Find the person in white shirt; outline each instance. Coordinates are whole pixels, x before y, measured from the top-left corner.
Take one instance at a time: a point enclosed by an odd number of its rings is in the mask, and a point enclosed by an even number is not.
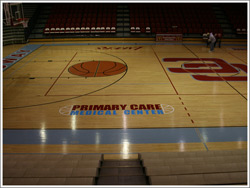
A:
[[[210,47],[210,51],[208,52],[213,52],[214,48],[214,45],[216,41],[216,39],[212,32],[209,34]]]
[[[208,48],[209,44],[209,33],[204,33],[203,36],[203,40],[207,45]]]

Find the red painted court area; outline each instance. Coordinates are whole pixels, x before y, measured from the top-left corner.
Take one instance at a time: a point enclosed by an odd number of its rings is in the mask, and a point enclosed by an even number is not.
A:
[[[214,58],[166,58],[162,61],[167,62],[171,62],[184,61],[186,62],[181,65],[183,68],[168,68],[169,71],[176,73],[200,73],[198,74],[207,73],[214,73],[218,75],[216,76],[200,75],[192,75],[192,77],[200,81],[247,81],[247,76],[235,76],[241,72],[239,71],[245,71],[243,72],[247,73],[247,65],[243,64],[229,64],[223,60],[222,59]],[[233,73],[233,76],[221,76],[217,73]],[[190,62],[196,61],[200,61],[204,63],[185,63],[187,62],[191,61]],[[215,63],[205,63],[207,62],[211,62],[211,61]],[[201,67],[202,67],[207,69],[201,69]],[[219,68],[217,69],[214,68]]]

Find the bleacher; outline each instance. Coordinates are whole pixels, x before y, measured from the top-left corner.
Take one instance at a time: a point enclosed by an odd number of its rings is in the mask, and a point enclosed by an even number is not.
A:
[[[21,155],[3,154],[3,184],[6,185],[93,185],[95,182],[95,178],[98,174],[98,169],[100,166],[100,162],[102,158],[102,154],[88,155],[74,155],[38,154],[19,154]]]
[[[247,150],[235,150],[233,151],[208,151],[186,152],[180,152],[152,153],[141,153],[140,158],[142,161],[145,168],[146,174],[149,178],[150,184],[153,185],[226,185],[243,184],[247,184]]]
[[[247,185],[247,150],[232,150],[230,151],[205,151],[183,152],[164,152],[138,153],[138,159],[128,160],[105,160],[105,154],[15,154],[3,154],[3,184],[6,185],[148,185],[237,185]]]
[[[144,33],[153,34],[170,32],[188,34],[200,34],[210,32],[219,33],[223,32],[221,27],[210,5],[199,3],[192,4],[188,3],[181,4],[171,3],[159,4],[155,3],[153,4],[128,4],[129,9],[130,33]],[[44,34],[65,34],[96,33],[100,34],[107,33],[116,33],[117,21],[117,4],[59,4],[55,4],[52,8],[48,19],[44,29]]]
[[[184,38],[202,38],[203,34],[208,32],[219,33],[223,35],[222,39],[229,38],[233,38],[246,39],[247,29],[247,12],[246,3],[157,3],[126,3],[122,4],[116,3],[43,3],[37,3],[37,8],[32,12],[36,12],[30,20],[29,27],[23,37],[27,41],[28,39],[75,38],[126,38],[155,38],[157,34],[164,34],[169,33],[182,34]],[[6,28],[9,30],[16,30],[4,26],[4,40],[8,40],[12,33],[8,32]],[[24,5],[25,11],[27,11]]]

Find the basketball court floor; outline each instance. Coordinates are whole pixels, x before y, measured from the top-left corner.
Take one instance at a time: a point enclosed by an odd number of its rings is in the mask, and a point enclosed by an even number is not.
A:
[[[203,42],[159,43],[152,41],[62,41],[60,42],[35,42],[20,46],[4,48],[4,68],[2,81],[3,95],[3,153],[87,153],[122,154],[123,158],[129,158],[141,152],[194,151],[242,149],[247,148],[248,129],[247,124],[248,120],[247,111],[248,102],[247,75],[247,47],[246,43],[223,42],[221,48],[216,47],[214,52],[208,53],[209,49]]]

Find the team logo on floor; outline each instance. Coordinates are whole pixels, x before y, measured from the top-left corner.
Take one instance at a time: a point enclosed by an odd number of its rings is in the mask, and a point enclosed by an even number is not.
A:
[[[247,81],[247,76],[238,75],[243,72],[247,74],[247,65],[245,64],[232,63],[230,64],[225,61],[221,59],[215,58],[164,58],[163,61],[166,62],[175,62],[182,61],[186,62],[181,65],[182,68],[168,68],[169,71],[175,73],[186,73],[191,74],[192,77],[197,80],[202,81]],[[190,63],[197,61],[202,61],[202,63]],[[232,74],[229,76],[223,76],[223,74]],[[211,62],[212,63],[207,63],[207,62]],[[213,74],[214,75],[209,75],[209,74]]]
[[[117,104],[115,105],[71,105],[62,107],[59,109],[59,113],[63,115],[78,115],[83,116],[88,115],[86,116],[93,115],[116,115],[120,114],[129,115],[159,115],[170,114],[174,112],[174,107],[171,106],[166,104],[133,104],[129,105],[125,104]]]
[[[33,52],[33,51],[37,49],[42,45],[40,44],[29,44],[31,45],[27,45],[16,51],[12,53],[4,58],[3,58],[2,62],[3,66],[2,64],[3,71],[4,71],[19,61],[23,58],[27,56]]]

